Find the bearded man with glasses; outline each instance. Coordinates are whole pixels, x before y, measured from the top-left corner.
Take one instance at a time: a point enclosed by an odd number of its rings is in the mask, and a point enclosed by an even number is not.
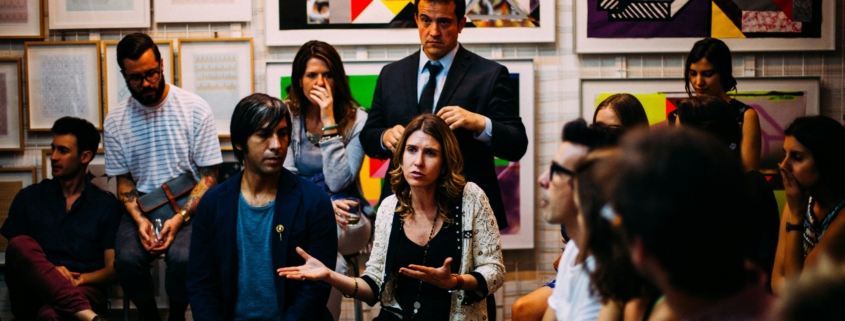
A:
[[[115,242],[115,268],[126,296],[134,302],[142,319],[147,321],[160,319],[153,291],[153,279],[149,270],[151,262],[161,254],[166,254],[165,288],[169,298],[170,320],[183,320],[188,304],[186,284],[188,255],[192,229],[190,220],[200,199],[206,191],[217,183],[217,165],[223,163],[214,118],[209,104],[197,95],[166,83],[162,74],[163,64],[159,50],[150,37],[144,34],[136,33],[124,37],[117,46],[117,59],[131,96],[108,113],[104,125],[104,138],[106,174],[117,177],[118,195],[128,213],[121,219]],[[186,203],[173,213],[172,217],[164,221],[158,233],[154,234],[151,222],[142,212],[138,203],[138,197],[154,190],[184,173],[189,173],[196,183]]]

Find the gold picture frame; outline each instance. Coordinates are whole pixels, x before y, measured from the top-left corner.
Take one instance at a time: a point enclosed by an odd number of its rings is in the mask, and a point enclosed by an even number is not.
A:
[[[25,146],[24,140],[23,119],[23,112],[22,71],[21,67],[22,61],[20,58],[0,58],[0,113],[4,113],[0,117],[0,151],[12,151],[19,152],[24,150]]]
[[[45,0],[7,0],[9,6],[16,6],[13,8],[8,8],[1,14],[6,15],[5,19],[6,21],[0,31],[0,39],[43,39],[47,36],[44,16]],[[17,20],[17,22],[9,22],[12,21]]]
[[[24,42],[27,88],[28,114],[28,131],[39,132],[48,132],[56,120],[65,116],[73,116],[89,120],[98,130],[102,130],[103,119],[102,102],[100,41],[63,41],[59,42]]]

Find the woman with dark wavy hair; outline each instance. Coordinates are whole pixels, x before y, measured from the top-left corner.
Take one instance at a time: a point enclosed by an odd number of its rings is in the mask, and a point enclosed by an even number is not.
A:
[[[374,245],[364,275],[360,278],[352,278],[332,271],[300,249],[296,249],[306,260],[306,265],[279,269],[279,275],[294,279],[325,281],[349,297],[364,301],[371,305],[381,301],[382,308],[377,320],[483,320],[487,318],[486,297],[497,290],[505,280],[498,227],[487,197],[479,187],[462,176],[463,159],[455,136],[443,120],[431,114],[425,114],[417,117],[408,124],[395,150],[393,158],[394,170],[390,172],[394,193],[381,203],[377,217]]]
[[[729,103],[737,121],[740,125],[742,131],[740,149],[742,164],[746,171],[759,169],[762,140],[759,115],[753,108],[731,97],[728,92],[736,89],[737,82],[732,75],[731,51],[723,41],[712,38],[705,38],[695,43],[685,62],[685,89],[691,97],[694,91],[696,95],[708,94],[718,97]]]
[[[356,214],[355,218],[350,218],[350,207],[364,208],[366,212],[372,212],[370,206],[363,201],[359,178],[359,174],[363,161],[364,153],[358,136],[368,116],[351,95],[351,91],[340,56],[333,46],[321,41],[309,41],[300,48],[293,61],[291,90],[286,103],[292,113],[290,142],[284,167],[319,186],[332,198],[338,230],[338,245],[339,253],[335,270],[344,273],[349,269],[343,255],[354,255],[367,246],[371,232],[371,225],[366,216]],[[335,320],[339,320],[342,297],[339,291],[333,290],[329,299],[328,306]]]
[[[845,218],[839,218],[845,211],[845,129],[838,121],[822,116],[813,116],[797,118],[784,132],[786,136],[783,145],[786,158],[779,164],[787,201],[782,215],[772,280],[772,288],[775,294],[782,294],[784,281],[801,276],[803,269],[809,269],[819,263],[820,257],[826,254],[837,260],[845,258]]]

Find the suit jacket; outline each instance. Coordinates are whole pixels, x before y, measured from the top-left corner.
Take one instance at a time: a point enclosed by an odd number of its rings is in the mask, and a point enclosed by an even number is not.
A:
[[[492,125],[492,139],[490,147],[474,138],[474,133],[464,129],[454,130],[464,158],[464,174],[467,180],[476,183],[489,197],[499,228],[504,230],[508,225],[494,164],[494,156],[511,161],[518,161],[527,151],[528,139],[519,114],[518,102],[509,83],[510,76],[506,67],[472,53],[461,46],[457,52],[436,106],[438,111],[445,106],[455,105],[490,118]],[[417,100],[417,76],[421,51],[384,67],[379,75],[369,116],[360,137],[365,153],[372,158],[391,158],[392,153],[381,148],[381,136],[384,131],[398,124],[405,126],[420,113]],[[393,194],[387,178],[382,193],[383,197]]]
[[[233,320],[238,284],[238,267],[239,259],[236,238],[236,232],[240,186],[243,172],[210,189],[203,197],[198,205],[193,225],[187,281],[190,303],[195,320]],[[337,253],[337,234],[332,205],[326,193],[313,184],[283,169],[280,178],[274,209],[273,227],[281,224],[284,228],[281,242],[275,230],[271,235],[273,267],[281,267],[303,265],[304,261],[295,251],[297,245],[327,266],[335,266]],[[273,285],[276,291],[279,310],[283,320],[333,320],[326,306],[331,288],[326,282],[290,280],[277,276]]]

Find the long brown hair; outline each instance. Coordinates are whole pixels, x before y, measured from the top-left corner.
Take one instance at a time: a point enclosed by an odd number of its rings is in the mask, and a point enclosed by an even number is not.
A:
[[[354,123],[356,115],[356,107],[361,106],[352,96],[351,91],[342,61],[336,49],[327,43],[320,41],[313,40],[304,44],[297,53],[292,64],[291,89],[288,106],[294,116],[307,115],[308,109],[311,103],[303,89],[301,83],[308,61],[313,58],[319,59],[326,63],[335,86],[331,87],[333,99],[333,109],[335,121],[338,125],[338,132],[344,135],[348,135]]]
[[[411,201],[411,192],[409,184],[405,179],[402,167],[404,152],[407,140],[415,131],[420,131],[433,137],[441,146],[441,170],[435,183],[436,185],[434,198],[437,206],[437,213],[446,223],[452,223],[453,219],[450,210],[454,205],[460,203],[466,181],[462,174],[463,168],[463,158],[456,137],[444,120],[431,114],[423,114],[413,119],[406,128],[395,150],[392,160],[394,169],[390,173],[390,181],[397,199],[398,205],[395,211],[403,219],[408,218],[414,211]]]

